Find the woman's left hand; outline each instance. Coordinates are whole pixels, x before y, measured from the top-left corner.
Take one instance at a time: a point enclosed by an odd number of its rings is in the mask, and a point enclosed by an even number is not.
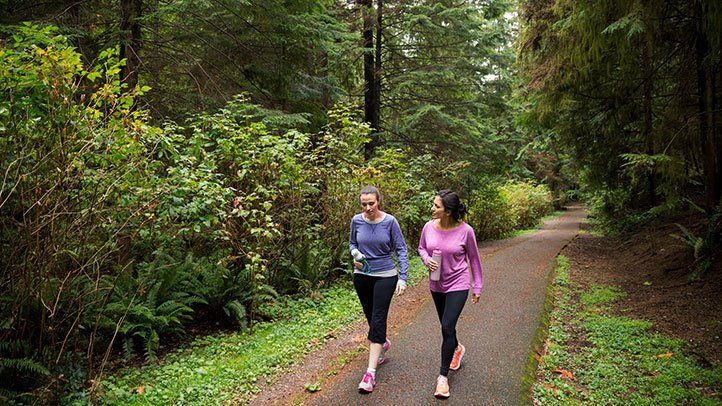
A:
[[[480,297],[480,294],[473,294],[472,297],[472,303],[475,304],[479,301]]]
[[[403,294],[406,289],[406,282],[403,280],[399,279],[396,286],[395,291],[395,293],[397,296]]]

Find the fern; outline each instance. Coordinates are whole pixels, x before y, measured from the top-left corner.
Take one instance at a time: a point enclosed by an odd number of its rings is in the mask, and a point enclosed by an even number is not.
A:
[[[12,370],[14,373],[33,376],[49,376],[50,374],[49,370],[44,366],[38,362],[30,358],[0,358],[0,373],[4,373],[8,370]]]
[[[6,340],[0,342],[0,404],[9,400],[17,401],[23,404],[23,398],[27,396],[27,391],[32,387],[31,382],[39,382],[47,379],[50,375],[50,371],[37,358],[37,354],[31,347],[27,341],[21,340]]]
[[[722,207],[718,206],[713,213],[709,214],[705,223],[705,227],[701,235],[697,235],[687,228],[679,224],[676,224],[682,234],[672,234],[671,236],[683,242],[692,250],[694,258],[693,266],[693,270],[689,277],[690,280],[698,280],[704,275],[711,266],[712,262],[712,255],[719,244],[720,238],[722,214]],[[704,212],[704,210],[690,202],[691,207]]]
[[[226,315],[235,319],[241,327],[241,328],[245,328],[247,324],[246,315],[246,308],[237,300],[233,300],[227,303],[226,303],[223,309]]]
[[[672,234],[671,236],[683,242],[693,250],[694,256],[695,261],[700,258],[700,254],[704,248],[705,242],[704,238],[697,236],[688,229],[680,224],[676,223],[674,224],[682,231],[682,235],[676,234]]]
[[[123,320],[120,332],[125,357],[130,358],[136,354],[135,348],[141,347],[146,360],[151,361],[156,359],[157,350],[160,346],[160,340],[165,335],[182,335],[185,331],[184,324],[192,320],[193,305],[206,302],[203,299],[188,292],[188,282],[192,277],[187,259],[179,262],[163,252],[156,252],[154,262],[140,264],[135,278],[130,271],[120,277],[118,282],[114,285],[114,293],[112,299],[103,310],[105,320]],[[106,321],[102,324],[107,327],[110,323]]]

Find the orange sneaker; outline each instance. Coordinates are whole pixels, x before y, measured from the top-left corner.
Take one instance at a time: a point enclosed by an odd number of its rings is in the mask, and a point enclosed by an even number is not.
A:
[[[463,357],[465,353],[465,347],[459,343],[453,355],[453,357],[450,365],[450,369],[453,370],[458,370],[461,365],[461,362]]]
[[[437,379],[435,392],[434,396],[439,399],[444,399],[449,397],[450,395],[448,381],[448,377],[441,375]]]

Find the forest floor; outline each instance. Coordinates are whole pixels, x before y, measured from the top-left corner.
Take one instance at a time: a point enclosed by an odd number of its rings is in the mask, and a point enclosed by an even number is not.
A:
[[[716,253],[711,266],[701,279],[694,281],[689,280],[694,259],[690,247],[671,235],[682,233],[675,223],[681,223],[699,234],[701,226],[699,219],[686,217],[653,221],[638,230],[614,236],[601,236],[589,231],[590,225],[582,224],[582,233],[561,253],[571,259],[573,265],[569,271],[570,279],[585,288],[595,284],[612,285],[626,292],[626,296],[615,303],[613,310],[617,315],[652,321],[654,330],[664,335],[684,340],[691,355],[695,356],[704,365],[722,365],[722,251]]]
[[[719,249],[714,252],[709,269],[703,274],[698,274],[688,237],[685,242],[676,237],[686,234],[677,224],[683,224],[689,232],[686,237],[702,235],[705,227],[701,217],[679,217],[653,220],[632,231],[616,235],[601,235],[583,223],[579,234],[560,254],[548,298],[550,303],[545,332],[546,339],[540,343],[535,357],[538,362],[532,398],[534,405],[579,404],[722,404],[722,290],[722,273]]]

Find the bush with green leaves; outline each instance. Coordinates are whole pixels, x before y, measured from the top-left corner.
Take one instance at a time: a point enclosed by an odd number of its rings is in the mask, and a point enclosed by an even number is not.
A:
[[[0,101],[0,172],[4,173],[0,191],[0,235],[3,269],[0,286],[0,296],[11,298],[0,310],[0,342],[21,341],[31,342],[40,363],[58,359],[63,352],[88,347],[86,332],[93,332],[93,325],[81,323],[102,306],[105,295],[98,287],[103,276],[121,269],[118,249],[123,235],[132,235],[133,224],[141,219],[146,211],[143,205],[124,204],[129,193],[147,178],[147,155],[154,153],[141,141],[149,127],[144,112],[132,110],[134,98],[148,89],[141,87],[127,89],[119,80],[120,65],[116,50],[111,49],[100,54],[96,66],[86,69],[72,46],[51,27],[42,28],[27,25],[16,28],[12,38],[2,44],[0,62],[0,89],[5,96]]]
[[[542,216],[552,211],[552,197],[548,188],[544,185],[534,185],[530,182],[518,181],[511,181],[502,185],[500,188],[501,193],[508,202],[514,223],[514,229],[519,228],[527,228],[535,225]]]
[[[535,226],[544,215],[552,212],[552,194],[546,185],[534,185],[530,182],[510,181],[499,185],[491,181],[472,191],[469,197],[469,215],[468,220],[477,233],[477,238],[484,240],[494,238],[499,238],[507,235],[512,231]]]
[[[466,221],[474,228],[477,238],[483,240],[502,237],[513,231],[517,224],[510,207],[510,202],[502,193],[500,189],[496,184],[490,182],[485,184],[480,188],[473,190],[468,199],[468,207],[469,213]]]

